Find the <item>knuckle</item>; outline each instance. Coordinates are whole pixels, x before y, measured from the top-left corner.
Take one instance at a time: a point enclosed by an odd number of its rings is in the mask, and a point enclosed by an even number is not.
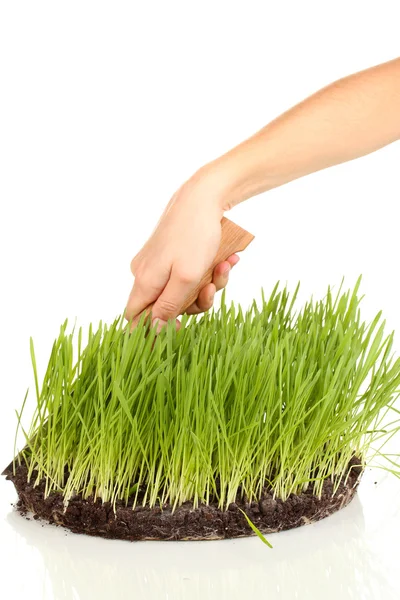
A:
[[[198,280],[197,273],[191,270],[185,269],[186,268],[182,268],[177,271],[177,277],[181,284],[192,284],[197,282]]]
[[[154,286],[153,282],[151,277],[149,277],[148,270],[144,268],[142,267],[144,266],[139,266],[136,271],[135,276],[135,285],[136,285],[140,288],[152,289]]]
[[[137,272],[139,267],[140,263],[139,255],[136,255],[131,261],[130,265],[130,269],[133,275],[136,275]]]
[[[168,299],[166,298],[160,298],[158,302],[158,307],[160,311],[164,314],[172,314],[172,315],[178,312],[179,308],[176,302]]]

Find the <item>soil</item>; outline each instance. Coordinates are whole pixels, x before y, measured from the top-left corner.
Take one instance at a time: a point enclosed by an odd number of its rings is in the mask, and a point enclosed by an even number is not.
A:
[[[35,487],[27,481],[27,467],[22,464],[18,466],[14,476],[11,465],[2,473],[15,484],[19,497],[19,501],[16,507],[22,514],[32,512],[35,519],[39,517],[50,523],[66,527],[73,532],[114,539],[135,540],[206,540],[232,538],[254,535],[244,516],[239,509],[244,510],[256,527],[265,534],[293,528],[319,521],[347,505],[354,497],[362,472],[359,459],[353,458],[349,464],[349,474],[346,484],[342,480],[336,493],[332,497],[333,487],[331,480],[325,480],[321,499],[316,497],[311,490],[297,495],[290,495],[286,501],[275,499],[266,489],[259,501],[249,503],[239,499],[230,505],[227,511],[219,510],[216,502],[193,509],[192,503],[188,502],[173,511],[169,505],[153,508],[138,506],[133,510],[122,502],[117,502],[115,513],[110,503],[103,503],[99,498],[94,502],[93,498],[84,499],[79,495],[72,498],[64,511],[62,494],[53,493],[44,499],[44,481]]]

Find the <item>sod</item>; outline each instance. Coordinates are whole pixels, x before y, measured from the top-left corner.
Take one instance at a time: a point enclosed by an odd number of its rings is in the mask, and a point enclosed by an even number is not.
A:
[[[245,312],[222,299],[221,308],[199,317],[183,317],[183,327],[177,332],[172,322],[158,335],[143,319],[130,334],[121,316],[111,325],[90,326],[85,343],[82,329],[68,333],[65,321],[55,342],[40,386],[32,340],[31,351],[36,393],[36,409],[29,428],[23,426],[23,406],[18,415],[18,428],[22,428],[25,444],[4,473],[17,487],[20,511],[28,510],[50,522],[67,526],[73,531],[121,539],[214,539],[272,532],[314,522],[345,506],[353,497],[364,468],[378,456],[389,464],[386,469],[399,475],[395,456],[383,453],[385,444],[400,430],[400,411],[394,406],[399,394],[400,360],[393,357],[393,332],[386,336],[380,312],[369,325],[360,319],[359,280],[353,290],[332,292],[330,287],[322,301],[310,301],[299,311],[295,310],[297,290],[292,294],[276,285],[268,299],[264,295]]]

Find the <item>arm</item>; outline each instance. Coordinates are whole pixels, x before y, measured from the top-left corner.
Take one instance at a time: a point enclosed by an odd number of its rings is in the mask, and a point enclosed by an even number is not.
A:
[[[256,134],[220,158],[205,167],[205,171],[216,170],[221,181],[225,181],[223,208],[226,210],[246,199],[316,171],[366,155],[400,138],[400,58],[339,80],[324,88],[280,116]]]
[[[171,200],[154,233],[132,262],[131,267],[135,280],[126,311],[127,318],[133,318],[154,300],[153,316],[161,323],[177,316],[185,298],[200,280],[216,254],[220,239],[220,221],[224,211],[251,197],[311,173],[370,153],[400,138],[400,59],[396,59],[342,79],[319,91],[273,121],[260,131],[221,157],[204,166],[185,183]],[[197,303],[189,312],[197,312],[210,308],[216,289],[226,284],[227,278],[220,280],[220,271],[233,265],[238,258],[231,257],[228,262],[217,267],[214,282],[202,290]]]

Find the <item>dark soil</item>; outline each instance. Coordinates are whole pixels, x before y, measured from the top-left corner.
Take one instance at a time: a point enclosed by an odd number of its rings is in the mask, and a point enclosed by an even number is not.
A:
[[[291,496],[285,501],[274,499],[266,489],[259,501],[250,503],[240,500],[230,505],[227,511],[218,510],[217,503],[201,505],[195,510],[189,501],[172,512],[170,505],[151,508],[138,506],[133,510],[122,502],[117,502],[115,513],[110,503],[94,502],[92,498],[84,499],[78,495],[71,499],[66,510],[64,510],[62,494],[53,493],[44,500],[44,481],[35,487],[31,483],[27,483],[27,469],[25,465],[18,466],[14,476],[11,465],[2,473],[15,484],[19,497],[17,508],[21,513],[32,512],[35,518],[40,517],[50,523],[66,527],[73,532],[116,539],[132,540],[205,540],[231,538],[254,535],[239,507],[244,510],[256,527],[265,534],[293,528],[319,521],[347,505],[353,498],[362,472],[359,459],[353,458],[349,465],[350,472],[346,485],[341,482],[336,494],[332,496],[333,487],[331,481],[325,480],[321,499],[314,496],[311,491]]]

